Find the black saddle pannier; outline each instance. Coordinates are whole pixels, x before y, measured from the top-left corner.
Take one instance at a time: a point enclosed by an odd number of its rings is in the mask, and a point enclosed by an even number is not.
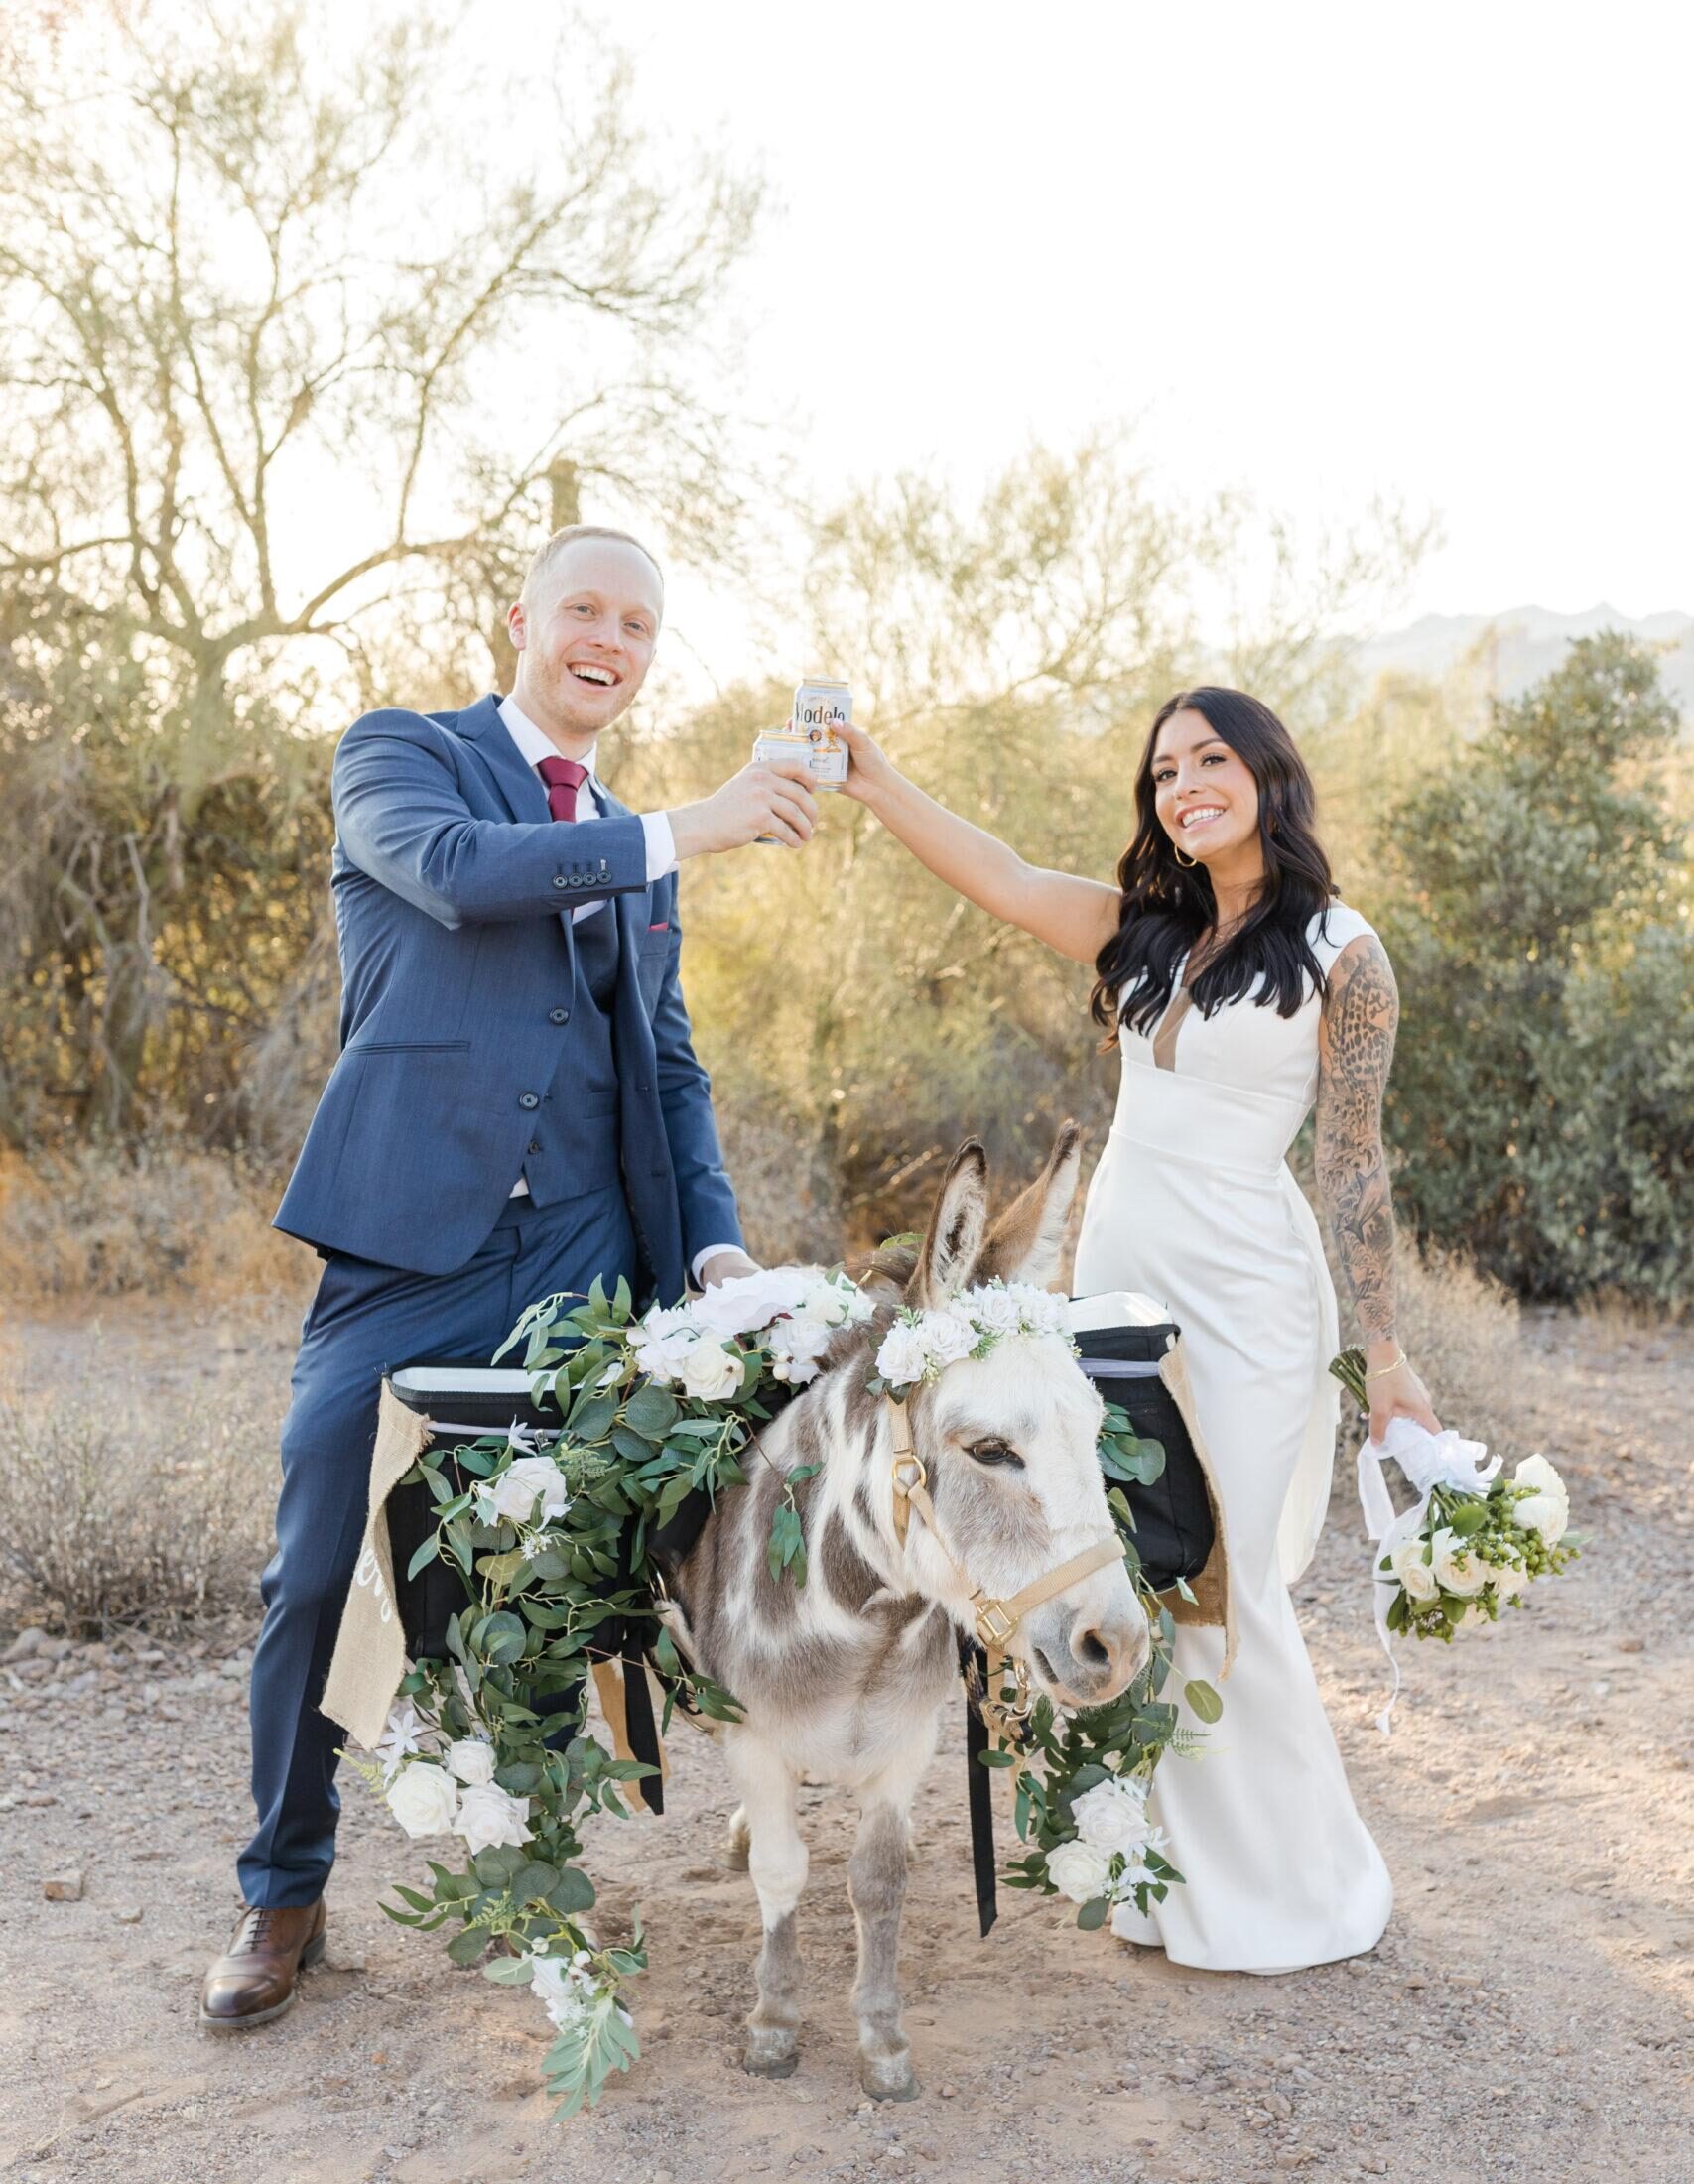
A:
[[[1158,1441],[1166,1452],[1163,1473],[1152,1483],[1118,1482],[1135,1518],[1135,1541],[1148,1581],[1160,1592],[1200,1577],[1214,1549],[1215,1526],[1207,1478],[1177,1404],[1159,1376],[1159,1364],[1180,1331],[1153,1301],[1118,1293],[1071,1301],[1073,1332],[1084,1367],[1105,1400],[1124,1410],[1138,1436]]]
[[[538,1447],[545,1449],[557,1438],[558,1423],[530,1399],[530,1375],[519,1369],[433,1362],[412,1365],[390,1374],[388,1384],[396,1399],[413,1412],[430,1417],[436,1426],[426,1459],[460,1488],[474,1484],[472,1477],[459,1472],[456,1452],[485,1436],[503,1433],[515,1423],[538,1435]],[[446,1629],[451,1616],[465,1607],[465,1587],[456,1565],[438,1557],[411,1578],[407,1574],[413,1555],[434,1529],[432,1493],[423,1480],[393,1487],[385,1504],[399,1612],[408,1652],[414,1658],[447,1658]]]

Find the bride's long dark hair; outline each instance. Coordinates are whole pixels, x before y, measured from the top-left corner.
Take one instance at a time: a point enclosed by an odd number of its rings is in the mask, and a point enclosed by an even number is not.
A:
[[[1133,784],[1138,827],[1117,868],[1121,902],[1118,929],[1097,958],[1091,1013],[1112,1041],[1120,1022],[1135,1032],[1150,1033],[1168,1004],[1180,964],[1217,919],[1216,899],[1204,864],[1182,865],[1156,814],[1152,764],[1160,730],[1176,712],[1192,708],[1242,759],[1257,783],[1259,838],[1266,872],[1261,890],[1248,914],[1193,982],[1194,1001],[1204,1016],[1247,996],[1290,1017],[1326,978],[1307,939],[1308,925],[1336,899],[1329,861],[1314,832],[1315,795],[1309,774],[1288,731],[1266,705],[1243,693],[1219,686],[1179,692],[1161,707],[1148,735]]]

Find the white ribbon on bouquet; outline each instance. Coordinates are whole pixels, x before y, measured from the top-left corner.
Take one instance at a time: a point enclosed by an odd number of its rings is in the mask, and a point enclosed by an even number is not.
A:
[[[1402,1542],[1420,1532],[1434,1488],[1445,1486],[1470,1494],[1485,1495],[1502,1467],[1499,1456],[1490,1457],[1484,1443],[1464,1440],[1453,1428],[1434,1435],[1404,1416],[1390,1418],[1381,1443],[1368,1439],[1358,1453],[1358,1488],[1365,1524],[1374,1544],[1372,1562],[1375,1619],[1379,1638],[1392,1669],[1392,1687],[1387,1704],[1375,1720],[1383,1735],[1390,1734],[1392,1712],[1399,1693],[1401,1674],[1386,1616],[1399,1581],[1380,1565]],[[1419,1498],[1412,1506],[1396,1515],[1381,1469],[1385,1458],[1394,1460]]]

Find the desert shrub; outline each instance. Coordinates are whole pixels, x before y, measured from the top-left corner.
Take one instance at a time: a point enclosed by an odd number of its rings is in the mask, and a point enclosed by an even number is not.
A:
[[[143,1413],[114,1395],[43,1391],[0,1399],[0,1594],[9,1619],[40,1621],[80,1636],[99,1636],[119,1625],[141,1621],[165,1627],[252,1600],[258,1573],[269,1553],[276,1465],[276,1403],[233,1379],[212,1389],[151,1403]]]
[[[1694,939],[1685,848],[1673,804],[1677,722],[1647,651],[1613,634],[1574,643],[1565,664],[1517,701],[1496,705],[1493,731],[1447,774],[1400,799],[1388,816],[1397,890],[1376,916],[1397,967],[1403,1015],[1386,1129],[1402,1160],[1396,1189],[1423,1233],[1464,1252],[1522,1294],[1564,1300],[1605,1288],[1664,1307],[1694,1291]]]
[[[299,1291],[317,1272],[317,1261],[308,1251],[268,1227],[275,1195],[265,1180],[231,1160],[157,1140],[130,1152],[95,1144],[38,1155],[29,1163],[14,1155],[0,1167],[0,1294],[16,1309],[29,1309],[63,1297],[108,1297],[191,1289],[210,1299]]]

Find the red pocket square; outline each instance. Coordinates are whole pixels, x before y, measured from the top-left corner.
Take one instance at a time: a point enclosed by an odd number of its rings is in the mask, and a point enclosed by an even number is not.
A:
[[[648,926],[647,931],[652,932],[661,932],[669,930],[669,920],[661,920]]]

